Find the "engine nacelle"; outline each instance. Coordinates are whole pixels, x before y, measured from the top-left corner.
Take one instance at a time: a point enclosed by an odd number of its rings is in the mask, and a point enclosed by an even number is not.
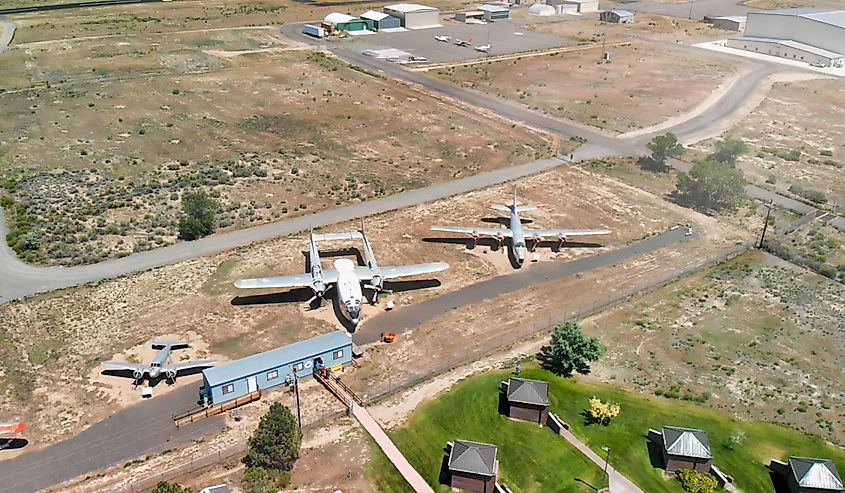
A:
[[[374,275],[370,281],[370,285],[375,287],[382,290],[384,281],[382,277],[378,275]]]
[[[498,234],[496,238],[500,246],[504,243],[505,239],[505,237],[502,233]]]
[[[175,381],[177,372],[174,370],[169,370],[167,371],[166,372],[166,378],[171,381]]]
[[[559,235],[558,238],[561,243],[564,243],[568,241],[568,238],[564,235]]]
[[[143,377],[144,376],[144,372],[140,370],[134,370],[133,372],[133,376],[136,381],[140,381]]]
[[[535,235],[533,238],[533,241],[536,243],[540,243],[543,241],[543,237],[539,235]]]
[[[312,288],[318,297],[322,297],[325,292],[326,288],[326,285],[321,281],[314,281],[312,285]]]

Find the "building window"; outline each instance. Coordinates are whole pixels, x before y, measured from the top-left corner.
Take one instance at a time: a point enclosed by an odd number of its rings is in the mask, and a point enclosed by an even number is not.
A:
[[[278,371],[276,370],[274,370],[267,373],[266,378],[269,381],[278,378]]]
[[[300,371],[304,370],[305,367],[304,362],[300,362],[293,365],[294,372],[295,371]]]
[[[234,392],[234,384],[227,384],[229,385],[225,385],[222,389],[222,394],[226,394]]]
[[[342,349],[340,350],[334,351],[333,355],[333,359],[336,360],[341,359],[343,356],[343,351]]]

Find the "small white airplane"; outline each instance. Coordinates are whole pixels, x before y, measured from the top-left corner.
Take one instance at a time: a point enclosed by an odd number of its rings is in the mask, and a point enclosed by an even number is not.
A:
[[[491,49],[491,45],[489,44],[484,45],[476,46],[475,49],[477,51],[487,53]]]
[[[360,321],[363,298],[362,286],[373,291],[371,303],[376,304],[379,293],[389,291],[384,288],[384,281],[392,279],[442,271],[449,267],[447,262],[439,262],[393,266],[379,266],[370,243],[364,232],[363,220],[359,231],[318,234],[311,233],[310,248],[310,274],[304,274],[237,280],[235,286],[242,289],[277,288],[310,287],[315,295],[309,300],[309,304],[316,299],[322,299],[327,291],[334,285],[337,290],[338,306],[342,315],[355,327]],[[356,265],[352,260],[344,258],[335,260],[332,268],[322,269],[317,242],[337,240],[362,240],[366,265]]]
[[[173,364],[170,357],[172,349],[178,349],[190,347],[186,341],[163,341],[161,342],[153,342],[152,348],[160,350],[153,360],[148,364],[138,364],[125,362],[107,361],[102,363],[102,366],[124,370],[131,370],[136,383],[140,383],[146,375],[150,380],[154,380],[163,375],[170,383],[174,382],[179,372],[191,369],[208,367],[215,364],[217,360],[205,360],[191,361]]]
[[[448,226],[432,226],[431,229],[435,231],[466,233],[475,241],[484,236],[492,237],[498,240],[500,247],[504,244],[506,238],[510,238],[510,247],[517,261],[521,265],[524,261],[528,249],[526,245],[526,238],[530,238],[533,242],[531,249],[544,240],[545,237],[556,237],[561,244],[567,241],[569,237],[575,236],[611,234],[609,230],[605,229],[524,229],[518,212],[537,210],[540,206],[535,204],[517,204],[517,196],[515,186],[512,205],[496,204],[490,204],[491,209],[509,212],[510,216],[509,228],[464,227]]]
[[[21,433],[25,428],[25,424],[20,421],[12,421],[10,422],[0,422],[0,450],[10,447],[15,439],[13,438],[2,437],[2,435],[13,435]]]
[[[435,35],[435,40],[442,42],[447,42],[447,43],[451,41],[451,37],[446,35],[437,35],[436,37]]]
[[[464,41],[466,40],[456,39],[454,42],[455,45],[463,47],[471,47],[472,45],[473,38],[469,38],[471,39]]]

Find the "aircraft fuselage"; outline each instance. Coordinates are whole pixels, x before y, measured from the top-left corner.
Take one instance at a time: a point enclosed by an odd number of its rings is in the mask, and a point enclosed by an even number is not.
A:
[[[525,259],[527,250],[524,230],[518,213],[515,204],[511,210],[510,224],[509,226],[512,233],[511,244],[510,246],[514,255],[514,256],[519,264],[523,263]]]

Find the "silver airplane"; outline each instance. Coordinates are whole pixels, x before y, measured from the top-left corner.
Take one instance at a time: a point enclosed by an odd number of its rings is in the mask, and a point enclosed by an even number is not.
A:
[[[342,315],[355,327],[360,321],[363,293],[362,286],[373,291],[372,304],[376,303],[380,292],[390,292],[384,288],[384,281],[397,278],[443,271],[449,266],[446,262],[440,262],[394,266],[379,266],[371,245],[365,234],[362,220],[362,227],[359,231],[321,234],[311,234],[311,245],[310,250],[311,272],[306,274],[237,280],[235,287],[244,289],[310,287],[315,293],[309,302],[322,297],[334,285],[337,290],[338,306]],[[332,268],[322,269],[317,243],[336,240],[362,240],[366,265],[357,265],[351,260],[346,258],[335,260]]]
[[[567,241],[570,236],[599,235],[611,234],[608,229],[527,229],[523,226],[518,213],[537,209],[541,206],[531,203],[527,204],[518,204],[516,188],[515,186],[512,205],[498,204],[490,204],[491,209],[509,212],[510,216],[509,228],[469,227],[441,226],[435,225],[430,228],[435,231],[462,233],[468,234],[475,242],[483,236],[493,237],[498,241],[500,247],[504,244],[506,239],[510,239],[510,246],[515,258],[520,265],[524,262],[528,248],[526,242],[527,237],[533,242],[531,248],[543,241],[547,237],[556,237],[561,244]]]
[[[184,341],[164,341],[162,342],[154,342],[151,348],[160,350],[153,360],[148,364],[139,364],[123,362],[109,361],[103,362],[102,366],[118,369],[127,370],[131,370],[136,383],[140,383],[146,375],[150,380],[154,380],[164,375],[169,382],[175,382],[178,372],[196,368],[202,368],[212,366],[216,363],[216,360],[201,360],[184,362],[175,364],[171,362],[171,350],[176,349],[186,348],[190,345]]]

